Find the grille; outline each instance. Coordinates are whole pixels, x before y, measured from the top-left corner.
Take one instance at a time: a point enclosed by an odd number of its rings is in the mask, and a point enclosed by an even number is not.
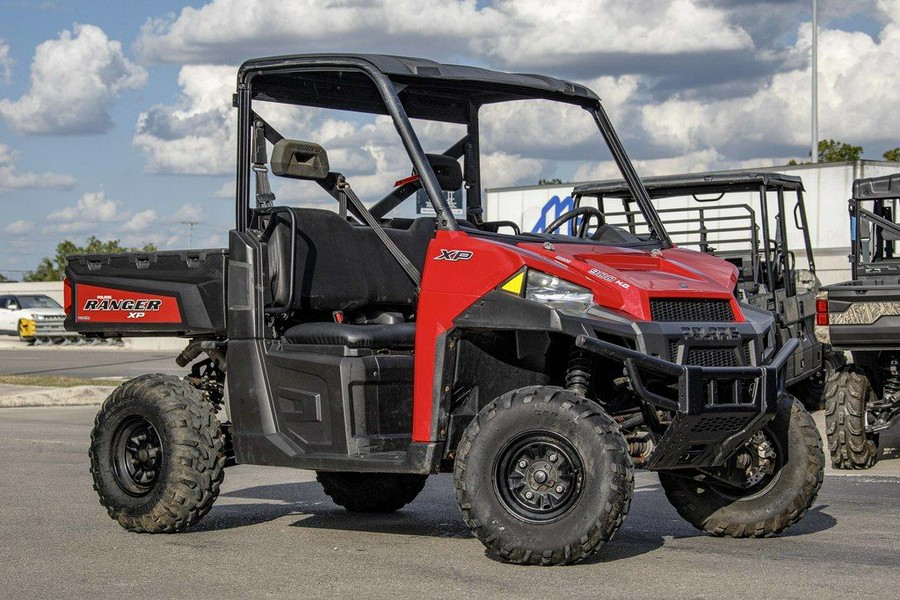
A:
[[[693,432],[698,433],[724,431],[739,431],[745,426],[749,419],[744,416],[705,416],[696,421],[692,428]]]
[[[690,349],[687,356],[686,364],[691,365],[705,367],[734,367],[739,366],[737,356],[734,348],[716,349]]]
[[[734,320],[734,315],[729,300],[681,299],[650,299],[651,316],[654,321],[667,322],[725,322]]]

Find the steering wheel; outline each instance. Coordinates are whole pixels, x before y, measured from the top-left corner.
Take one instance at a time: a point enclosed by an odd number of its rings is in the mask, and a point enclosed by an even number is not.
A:
[[[580,206],[561,215],[557,218],[545,228],[545,233],[551,233],[558,229],[564,224],[581,216],[585,217],[578,224],[576,237],[587,238],[588,226],[592,217],[597,219],[599,227],[605,225],[605,218],[598,208],[590,206]]]

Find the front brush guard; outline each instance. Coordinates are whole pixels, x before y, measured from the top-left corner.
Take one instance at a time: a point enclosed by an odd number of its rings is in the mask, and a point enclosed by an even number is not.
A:
[[[740,367],[706,367],[676,364],[585,335],[578,335],[575,341],[576,346],[588,352],[623,362],[633,390],[643,401],[655,407],[676,413],[673,420],[660,439],[646,466],[654,470],[718,467],[748,438],[774,416],[778,402],[785,390],[785,365],[800,343],[795,339],[788,340],[767,365]],[[668,396],[660,391],[677,390],[677,399]]]

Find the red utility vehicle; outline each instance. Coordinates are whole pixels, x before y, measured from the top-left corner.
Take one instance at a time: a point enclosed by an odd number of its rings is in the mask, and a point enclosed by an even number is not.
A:
[[[810,416],[785,390],[785,362],[797,346],[792,339],[776,350],[772,314],[736,300],[737,270],[725,260],[673,246],[595,93],[579,85],[543,76],[503,73],[418,59],[383,56],[311,55],[249,60],[239,69],[235,102],[238,115],[237,220],[226,249],[69,257],[67,327],[92,334],[177,335],[190,339],[179,364],[194,363],[187,379],[148,374],[124,384],[103,404],[92,435],[91,470],[102,503],[125,529],[146,532],[180,531],[197,522],[214,504],[227,461],[314,469],[328,496],[351,511],[393,511],[416,498],[430,474],[453,471],[462,517],[487,547],[511,563],[560,564],[581,561],[613,536],[630,508],[634,465],[656,470],[668,497],[686,520],[715,535],[768,536],[802,518],[822,485],[822,445]],[[483,221],[479,115],[491,105],[536,100],[587,111],[630,188],[650,231],[642,236],[605,223],[601,210],[583,206],[560,216],[545,234],[521,233],[516,223]],[[362,203],[334,157],[316,143],[285,138],[260,112],[264,105],[315,107],[389,116],[415,169],[378,202]],[[334,198],[334,209],[276,206],[268,177],[272,175],[315,183]],[[464,135],[440,154],[426,154],[411,120],[462,127]],[[398,217],[396,207],[422,193],[433,216]],[[466,213],[455,216],[445,194],[463,189]]]

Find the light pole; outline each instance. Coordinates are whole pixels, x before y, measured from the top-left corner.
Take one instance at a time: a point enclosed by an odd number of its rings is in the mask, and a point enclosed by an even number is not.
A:
[[[818,94],[817,83],[817,35],[818,31],[817,20],[817,8],[818,0],[812,0],[812,53],[811,76],[811,99],[812,103],[811,120],[811,163],[818,163],[818,117],[817,98]]]

